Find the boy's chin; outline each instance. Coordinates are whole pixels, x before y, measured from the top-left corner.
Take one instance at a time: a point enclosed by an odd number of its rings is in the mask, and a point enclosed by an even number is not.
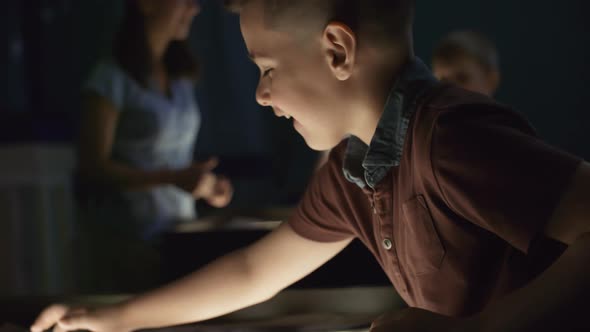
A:
[[[332,140],[324,139],[312,139],[302,135],[305,141],[309,148],[316,151],[327,151],[332,149],[337,146],[340,142],[341,141],[335,142],[330,141]]]
[[[294,119],[293,122],[294,128],[302,137],[305,141],[308,147],[316,151],[327,151],[332,149],[338,145],[342,140],[337,138],[332,135],[329,135],[327,130],[320,130],[316,127],[312,129],[304,126],[300,123]]]

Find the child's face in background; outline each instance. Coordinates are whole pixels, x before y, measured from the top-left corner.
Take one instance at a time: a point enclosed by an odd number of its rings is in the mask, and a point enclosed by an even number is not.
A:
[[[241,12],[241,27],[245,42],[252,59],[260,69],[261,76],[255,97],[260,105],[272,107],[276,116],[290,118],[294,127],[312,149],[319,150],[327,150],[333,148],[345,137],[350,126],[350,118],[351,100],[344,82],[335,78],[328,64],[328,56],[321,44],[321,31],[317,36],[303,42],[286,32],[271,28],[265,23],[261,1],[256,1]]]
[[[184,40],[188,37],[194,17],[200,12],[200,2],[197,0],[141,0],[140,4],[143,6],[143,10],[148,25],[151,30],[166,34],[170,40]]]
[[[433,73],[439,80],[451,82],[467,90],[484,94],[491,97],[495,94],[499,81],[499,72],[492,70],[488,70],[473,59],[466,56],[462,56],[450,61],[442,61],[435,59],[433,62]]]

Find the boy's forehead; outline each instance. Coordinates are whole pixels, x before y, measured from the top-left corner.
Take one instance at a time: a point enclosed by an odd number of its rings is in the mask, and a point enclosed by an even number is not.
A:
[[[243,37],[251,59],[269,58],[273,56],[277,49],[286,48],[291,47],[294,40],[292,36],[286,31],[274,29],[266,24],[262,19],[257,19],[258,13],[255,11],[250,12],[249,10],[242,13],[240,20],[240,25]]]
[[[253,0],[251,1],[247,1],[243,6],[240,12],[240,20],[244,22],[244,21],[249,25],[253,23],[258,23],[262,24],[265,20],[265,8],[264,1],[260,0]]]
[[[251,34],[259,34],[263,33],[268,32],[268,28],[264,22],[264,14],[262,8],[259,4],[257,6],[258,1],[252,1],[247,4],[243,9],[240,14],[240,26],[244,37]]]
[[[265,39],[266,30],[260,20],[252,16],[255,14],[250,11],[244,11],[240,16],[240,25],[241,31],[247,46],[249,47],[249,52],[254,55],[255,51],[251,50],[250,47],[254,48],[258,48],[260,46],[252,44],[258,44]]]
[[[248,49],[248,53],[250,58],[254,60],[258,58],[268,57],[268,47],[272,44],[273,38],[260,24],[253,20],[243,19],[241,22],[241,29],[244,40]]]
[[[269,54],[265,52],[260,52],[256,49],[248,48],[248,55],[251,60],[255,62],[256,61],[263,61],[272,59],[272,56]]]

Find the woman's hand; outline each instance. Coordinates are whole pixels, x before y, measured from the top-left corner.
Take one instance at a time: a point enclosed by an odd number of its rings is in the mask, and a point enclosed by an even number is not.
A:
[[[205,162],[197,162],[186,168],[175,172],[174,177],[173,184],[185,191],[193,195],[196,199],[200,199],[206,196],[210,195],[211,188],[214,186],[216,176],[211,172],[218,166],[218,159],[213,158]]]
[[[210,191],[209,195],[203,197],[210,205],[217,208],[221,208],[225,207],[230,203],[233,196],[233,187],[229,179],[222,176],[216,176],[215,181]]]
[[[188,168],[180,171],[177,174],[175,184],[182,189],[192,194],[195,199],[203,199],[213,207],[221,208],[227,206],[230,202],[233,196],[233,187],[229,179],[222,176],[217,175],[212,172],[218,164],[218,159],[211,159],[202,163],[195,163]]]
[[[31,327],[31,332],[41,332],[49,329],[53,327],[53,332],[61,332],[85,330],[95,332],[132,332],[132,328],[124,326],[123,322],[122,305],[116,305],[98,309],[78,308],[72,308],[65,305],[57,304],[48,307],[39,315],[35,322]]]

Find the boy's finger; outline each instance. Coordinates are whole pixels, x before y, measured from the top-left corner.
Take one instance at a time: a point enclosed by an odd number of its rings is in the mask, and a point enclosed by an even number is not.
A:
[[[78,308],[70,309],[67,314],[62,318],[67,318],[71,316],[74,316],[86,314],[89,311],[85,308],[81,307]]]
[[[69,307],[61,304],[56,304],[58,305],[53,305],[43,310],[31,327],[30,330],[33,332],[41,332],[47,330],[53,326],[69,311]]]
[[[50,331],[53,332],[67,332],[69,331],[65,330],[58,325],[57,325]]]
[[[58,327],[66,331],[88,330],[92,330],[92,323],[91,319],[88,314],[83,313],[78,314],[72,314],[65,317],[58,321]]]

